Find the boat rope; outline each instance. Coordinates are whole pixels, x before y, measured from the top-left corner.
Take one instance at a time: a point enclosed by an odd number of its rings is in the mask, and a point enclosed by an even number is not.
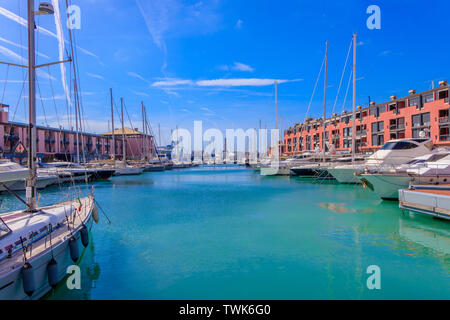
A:
[[[48,76],[51,91],[52,97],[52,99],[54,106],[56,117],[58,123],[58,127],[61,128],[61,126],[58,113],[55,97],[54,92],[52,81],[51,71],[50,70],[50,66],[47,66],[48,70],[49,78]]]
[[[94,201],[97,206],[103,214],[107,220],[109,225],[110,223],[111,225],[111,220],[109,218],[106,213],[100,205],[100,203],[96,200],[94,198]]]
[[[26,253],[26,248],[24,247],[23,240],[22,236],[20,236],[20,238],[22,249],[24,261],[26,264],[27,260]]]
[[[49,126],[47,119],[44,105],[43,100],[41,93],[39,82],[36,77],[36,82],[35,80],[36,86],[38,90],[39,95],[42,108],[44,116],[44,117],[45,124],[48,128]]]
[[[4,86],[1,101],[0,99],[0,104],[3,104],[4,100],[5,93],[8,80],[9,69],[9,65],[7,65],[6,70],[6,74],[4,82]]]
[[[322,73],[323,67],[325,63],[326,57],[326,53],[325,56],[324,56],[320,70],[316,80],[314,88],[309,102],[305,116],[305,119],[304,124],[308,118],[309,111],[314,97],[315,93],[320,77],[321,73]],[[301,126],[300,133],[300,137],[301,139],[301,135],[304,130],[305,127],[303,123]],[[299,143],[299,150],[301,146],[302,147],[300,144],[300,140]]]
[[[344,77],[346,68],[351,50],[353,43],[353,38],[350,43],[350,44],[345,62],[343,70],[341,76],[337,92],[336,96],[332,110],[332,114],[334,113],[335,107],[336,106],[340,91],[342,83],[343,77]]]
[[[345,105],[348,94],[353,73],[353,70],[351,70],[349,77],[349,78],[346,91],[344,98],[344,100],[342,106],[342,112],[345,108]]]
[[[50,247],[52,258],[54,258],[53,248],[52,241],[52,237],[53,227],[51,223],[50,222],[48,229],[49,227],[49,234],[48,232],[49,237]]]

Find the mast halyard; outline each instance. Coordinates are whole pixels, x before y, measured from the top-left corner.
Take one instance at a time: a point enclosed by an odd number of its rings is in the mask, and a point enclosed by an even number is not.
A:
[[[357,33],[353,34],[353,100],[352,102],[353,106],[352,137],[352,162],[353,164],[355,160],[356,144],[356,132],[355,130],[356,124],[356,74],[356,34]]]
[[[35,77],[35,37],[34,0],[28,0],[28,73],[29,91],[28,95],[29,99],[29,124],[28,135],[29,139],[28,154],[28,158],[29,176],[27,180],[26,195],[26,200],[28,208],[28,211],[32,212],[36,210],[36,178],[37,174],[36,159],[36,106]]]
[[[145,109],[143,101],[141,101],[142,119],[142,155],[144,156],[144,160],[146,156],[147,158],[146,147],[145,135],[146,129],[146,122]]]
[[[112,157],[114,168],[115,166],[115,160],[116,150],[115,135],[114,118],[113,103],[114,105],[113,96],[113,92],[111,87],[110,89],[111,107],[111,115],[112,121],[111,119],[112,129]]]
[[[124,165],[126,162],[126,151],[125,134],[124,125],[123,108],[123,97],[121,97],[121,113],[122,131],[122,142],[123,160]]]
[[[328,58],[328,47],[329,43],[327,40],[326,45],[325,64],[324,83],[324,107],[323,122],[323,126],[322,124],[323,129],[322,142],[323,140],[322,148],[323,158],[323,162],[325,162],[325,151],[326,147],[325,134],[325,130],[326,126],[325,125],[326,117],[326,113],[327,93],[327,78]]]

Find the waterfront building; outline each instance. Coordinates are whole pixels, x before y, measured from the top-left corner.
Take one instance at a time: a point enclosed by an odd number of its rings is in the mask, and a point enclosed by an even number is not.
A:
[[[53,160],[76,161],[77,149],[77,132],[73,129],[56,128],[47,126],[37,126],[37,155],[40,160]],[[28,139],[28,124],[24,123],[14,122],[9,120],[9,105],[0,104],[0,153],[5,158],[9,158],[18,162],[26,161],[27,157]],[[81,160],[83,160],[83,150],[86,160],[107,159],[112,156],[112,137],[111,133],[99,134],[80,132],[78,135],[79,152]],[[145,147],[148,150],[153,150],[152,136],[142,134],[136,130],[125,128],[125,139],[127,146],[127,159],[134,159],[141,158]],[[115,142],[116,146],[115,151],[117,160],[122,158],[122,132],[120,128],[116,134]]]
[[[115,129],[114,132],[116,142],[119,141],[121,146],[122,142],[122,131],[124,132],[126,144],[126,155],[127,159],[138,160],[143,159],[145,156],[149,159],[157,156],[156,154],[152,136],[141,132],[137,128],[133,129],[127,128],[125,126],[124,131],[121,129]],[[102,134],[104,137],[108,137],[112,142],[113,131]],[[116,149],[116,157],[121,157],[123,152],[121,148],[119,153]]]
[[[378,150],[386,141],[394,139],[427,137],[431,138],[434,144],[438,146],[450,146],[449,87],[446,81],[440,81],[439,87],[419,93],[411,89],[408,96],[400,98],[392,95],[390,101],[379,104],[372,101],[368,107],[357,107],[355,129],[356,127],[356,152],[370,152]],[[352,112],[343,111],[341,115],[335,114],[325,120],[325,126],[322,118],[316,119],[309,118],[303,123],[299,123],[284,131],[283,154],[291,155],[307,151],[321,151],[325,143],[325,150],[333,152],[337,151],[346,152],[351,152],[352,146],[352,135],[353,117]]]

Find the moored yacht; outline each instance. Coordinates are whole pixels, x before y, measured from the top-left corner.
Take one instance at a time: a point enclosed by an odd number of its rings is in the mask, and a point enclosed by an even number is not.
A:
[[[398,190],[407,188],[412,184],[416,185],[429,184],[437,185],[450,183],[450,150],[435,150],[434,152],[414,159],[404,164],[389,170],[378,172],[365,172],[360,175],[361,178],[380,198],[390,200],[398,200]]]
[[[19,182],[28,177],[29,173],[29,169],[8,160],[0,160],[0,191],[5,191],[11,188],[15,183]]]
[[[80,247],[87,247],[90,236],[88,232],[93,220],[98,220],[93,193],[85,196],[77,192],[72,199],[47,206],[39,206],[38,201],[37,183],[38,179],[36,145],[37,136],[36,132],[35,35],[36,24],[35,23],[35,14],[53,14],[53,8],[51,4],[43,2],[37,12],[33,0],[28,0],[28,68],[29,104],[28,157],[29,174],[26,180],[26,188],[25,199],[11,191],[27,207],[23,210],[8,212],[0,215],[0,300],[23,299],[38,299],[42,297],[58,284],[65,277],[68,266],[80,261],[82,254]],[[61,199],[66,196],[61,193]],[[0,173],[0,183],[2,177]]]
[[[128,163],[121,162],[117,162],[115,167],[115,171],[114,175],[116,176],[131,175],[138,175],[142,173],[143,173],[144,170],[145,169],[138,166],[133,166],[126,164]]]
[[[427,154],[431,151],[432,143],[430,139],[420,138],[407,138],[388,141],[376,152],[367,158],[365,162],[361,164],[351,164],[333,167],[328,169],[328,171],[335,179],[341,183],[361,183],[361,180],[354,174],[361,173],[366,170],[377,170],[384,168],[393,167],[407,162],[416,157]]]

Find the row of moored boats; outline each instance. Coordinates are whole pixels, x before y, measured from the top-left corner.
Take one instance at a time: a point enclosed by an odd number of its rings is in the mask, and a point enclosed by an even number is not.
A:
[[[429,214],[441,218],[450,219],[450,149],[441,147],[435,148],[430,139],[422,138],[411,138],[388,141],[377,151],[369,155],[303,153],[276,163],[268,161],[262,162],[251,166],[256,170],[260,170],[262,175],[290,175],[321,180],[335,180],[340,183],[349,184],[361,184],[373,190],[381,199],[390,200],[399,200],[400,207],[411,210]]]

